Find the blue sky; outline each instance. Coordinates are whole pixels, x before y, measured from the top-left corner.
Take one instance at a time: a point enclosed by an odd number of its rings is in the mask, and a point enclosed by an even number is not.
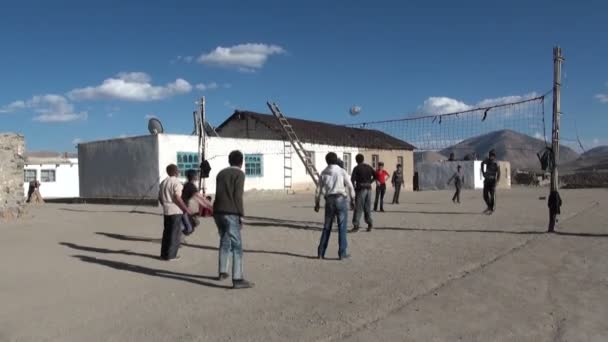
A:
[[[75,142],[147,133],[147,116],[160,117],[168,133],[191,133],[196,98],[206,96],[209,121],[218,126],[235,108],[266,112],[265,100],[274,99],[288,115],[339,123],[347,123],[396,118],[440,105],[437,110],[447,110],[506,96],[522,96],[535,92],[541,94],[552,87],[552,45],[560,44],[566,57],[562,103],[563,137],[574,138],[577,131],[587,146],[608,143],[608,53],[606,17],[608,2],[599,1],[346,1],[5,1],[0,4],[0,131],[16,131],[25,135],[28,150],[74,151]],[[355,119],[348,115],[349,107],[359,105],[363,110]],[[436,104],[430,97],[448,98]]]

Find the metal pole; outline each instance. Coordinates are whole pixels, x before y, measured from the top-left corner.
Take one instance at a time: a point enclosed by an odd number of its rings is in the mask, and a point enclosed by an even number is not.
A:
[[[199,163],[202,163],[206,159],[205,155],[206,149],[206,137],[205,122],[206,118],[205,113],[205,97],[203,96],[200,101],[200,110],[199,133]],[[202,167],[199,170],[199,189],[204,195],[206,192],[206,180],[202,176]]]
[[[559,150],[560,116],[561,84],[561,66],[564,59],[562,56],[560,47],[556,46],[553,50],[554,72],[553,100],[552,141],[553,162],[551,172],[551,190],[548,202],[550,217],[548,231],[553,233],[557,220],[557,215],[559,214],[561,205],[561,199],[559,195],[559,179],[558,172]]]

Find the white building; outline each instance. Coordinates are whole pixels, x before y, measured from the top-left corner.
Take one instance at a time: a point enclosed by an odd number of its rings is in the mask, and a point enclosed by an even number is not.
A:
[[[424,162],[416,163],[415,169],[418,174],[419,190],[440,190],[453,188],[453,183],[449,185],[447,183],[456,171],[459,164],[462,168],[461,171],[464,178],[463,189],[483,189],[484,178],[481,172],[481,165],[482,161],[477,160],[475,161],[446,161]],[[500,189],[511,189],[511,180],[510,163],[507,161],[498,161],[499,166],[501,173],[501,178],[497,187]]]
[[[159,134],[84,143],[78,144],[80,196],[84,199],[156,199],[159,184],[166,176],[165,167],[170,164],[176,164],[181,171],[198,168],[200,163],[198,159],[198,136],[188,135]],[[245,190],[291,190],[312,189],[314,185],[304,166],[288,142],[284,141],[281,130],[272,129],[249,114],[268,119],[270,125],[277,120],[269,115],[238,111],[216,129],[222,137],[209,137],[207,141],[207,158],[212,168],[210,176],[206,181],[206,193],[215,193],[215,179],[218,172],[228,166],[228,153],[238,148],[245,156],[244,170],[246,174]],[[289,119],[319,171],[325,167],[325,154],[331,151],[336,152],[344,161],[348,170],[353,170],[355,154],[362,153],[370,164],[384,161],[389,169],[399,163],[403,164],[406,179],[413,179],[413,146],[380,132],[299,120]],[[244,139],[236,128],[243,116],[250,126],[245,132],[253,137]],[[321,129],[331,138],[323,140],[310,134],[322,134]],[[406,190],[412,190],[412,181],[406,183]],[[299,123],[306,123],[309,127],[295,127]],[[332,144],[331,134],[335,136]]]
[[[40,192],[43,198],[74,198],[79,197],[79,181],[78,158],[74,157],[37,157],[27,156],[24,168],[24,181],[23,186],[24,192],[24,196],[27,196],[30,182],[36,180],[40,183]]]

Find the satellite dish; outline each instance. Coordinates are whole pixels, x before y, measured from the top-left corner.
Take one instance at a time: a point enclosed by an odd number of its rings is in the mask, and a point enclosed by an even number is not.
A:
[[[355,116],[359,114],[361,112],[362,108],[359,106],[352,106],[349,111],[350,115]]]
[[[150,133],[154,135],[158,134],[162,134],[164,131],[162,124],[157,118],[150,118],[148,124],[148,129]]]

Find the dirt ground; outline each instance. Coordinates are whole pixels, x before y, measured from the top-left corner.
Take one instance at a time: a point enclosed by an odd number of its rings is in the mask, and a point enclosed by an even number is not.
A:
[[[561,191],[564,204],[558,234],[545,234],[547,222],[546,189],[516,189],[498,192],[498,211],[492,216],[482,215],[481,192],[464,191],[462,205],[452,205],[449,192],[404,193],[400,206],[386,205],[387,212],[374,214],[376,230],[348,235],[351,260],[314,260],[323,215],[313,212],[311,194],[283,195],[260,193],[248,194],[246,202],[247,220],[243,229],[245,276],[257,285],[251,290],[230,290],[230,281],[217,281],[217,231],[208,218],[180,251],[181,260],[172,262],[159,261],[161,223],[160,208],[141,207],[131,214],[133,207],[119,206],[48,204],[29,208],[29,216],[17,221],[0,224],[0,341],[419,341],[608,341],[608,189]],[[332,236],[328,257],[337,257],[337,234]]]

